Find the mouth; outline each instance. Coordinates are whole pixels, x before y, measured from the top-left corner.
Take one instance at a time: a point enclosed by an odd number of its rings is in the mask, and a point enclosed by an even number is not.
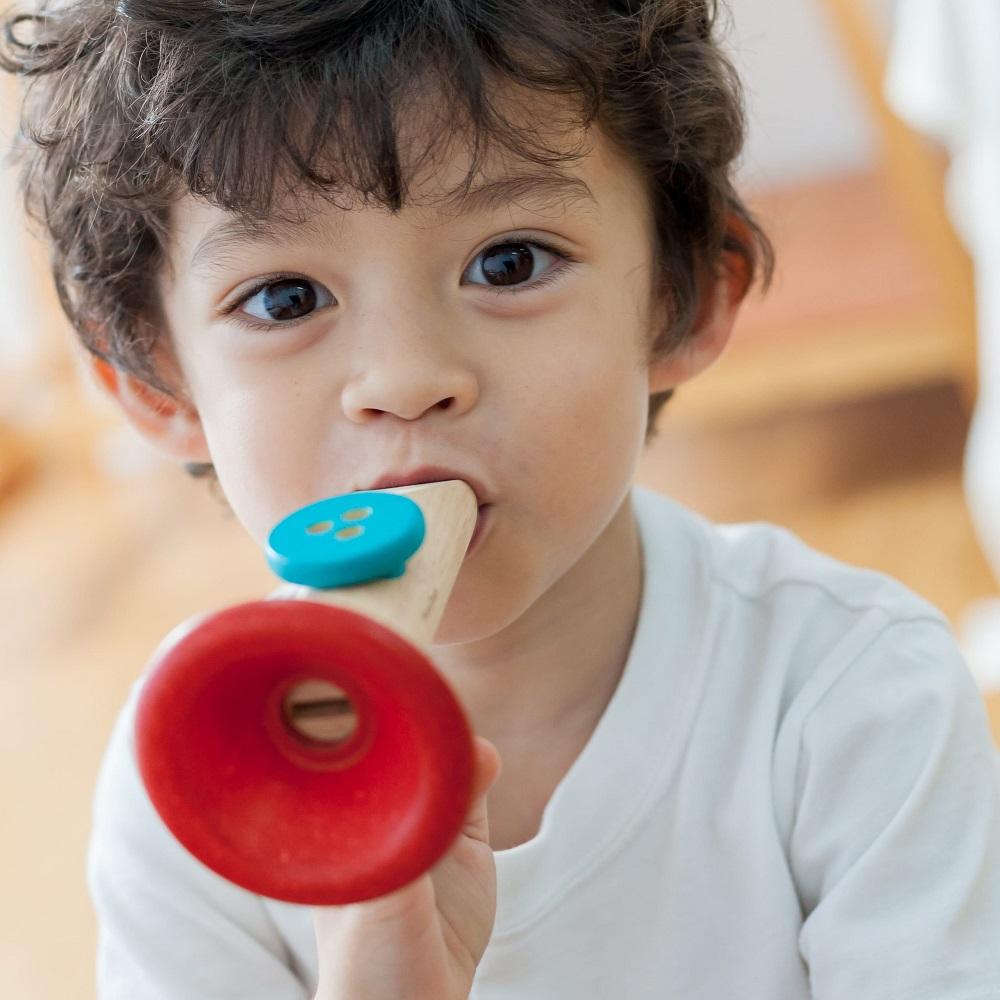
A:
[[[478,477],[448,467],[425,465],[403,472],[390,472],[381,476],[368,486],[358,486],[355,491],[366,490],[378,490],[436,482],[459,480],[465,482],[473,491],[476,497],[478,509],[476,524],[466,550],[466,558],[478,548],[482,538],[492,523],[494,502],[492,492]]]
[[[478,478],[472,475],[445,467],[427,465],[404,472],[392,472],[382,475],[369,486],[357,486],[354,490],[376,490],[454,480],[460,480],[466,483],[475,493],[480,511],[485,507],[491,505],[493,501],[491,493]]]
[[[466,557],[472,554],[475,550],[488,527],[492,522],[493,504],[484,504],[479,507],[475,529],[468,544],[466,552]]]

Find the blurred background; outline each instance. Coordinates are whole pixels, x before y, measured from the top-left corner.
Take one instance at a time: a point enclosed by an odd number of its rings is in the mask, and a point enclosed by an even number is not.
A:
[[[1000,612],[1000,484],[989,455],[1000,446],[999,309],[989,296],[1000,280],[1000,251],[994,249],[1000,213],[992,181],[998,170],[1000,6],[987,0],[730,0],[724,24],[728,47],[745,78],[751,128],[740,183],[777,247],[778,269],[771,293],[752,296],[722,362],[669,403],[638,479],[721,521],[767,519],[784,525],[827,554],[893,575],[941,608],[955,625],[999,736]],[[0,251],[0,576],[0,702],[3,706],[0,847],[4,908],[0,916],[0,996],[38,1000],[92,997],[96,928],[83,880],[93,782],[114,717],[154,647],[170,628],[193,613],[264,595],[275,583],[261,556],[210,490],[152,454],[79,375],[69,331],[48,277],[45,251],[24,231],[12,171],[0,171],[0,214],[8,222]],[[0,81],[0,139],[5,150],[13,129],[17,86],[5,76]]]

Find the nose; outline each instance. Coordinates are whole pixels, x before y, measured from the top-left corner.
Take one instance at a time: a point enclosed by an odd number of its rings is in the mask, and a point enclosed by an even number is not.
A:
[[[371,357],[366,357],[364,368],[344,386],[341,404],[347,417],[357,423],[366,423],[387,413],[408,421],[417,420],[432,410],[443,410],[453,418],[469,411],[475,404],[479,395],[479,381],[467,362],[452,355],[428,335],[395,345],[387,338],[380,341]]]

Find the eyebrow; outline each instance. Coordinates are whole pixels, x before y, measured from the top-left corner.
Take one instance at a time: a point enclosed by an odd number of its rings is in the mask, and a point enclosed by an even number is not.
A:
[[[447,211],[462,215],[496,212],[513,202],[530,202],[535,209],[544,210],[559,207],[566,211],[575,208],[599,219],[600,215],[597,201],[590,188],[582,178],[557,172],[526,173],[489,180],[480,186],[435,202]],[[261,223],[235,216],[212,227],[200,241],[192,254],[189,267],[198,276],[209,277],[231,263],[249,241],[263,247],[278,246],[292,239],[307,237],[333,238],[332,228],[327,218],[318,221],[278,219]]]

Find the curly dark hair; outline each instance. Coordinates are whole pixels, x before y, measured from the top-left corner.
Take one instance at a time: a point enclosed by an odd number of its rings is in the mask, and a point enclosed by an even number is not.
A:
[[[639,169],[649,191],[656,232],[656,286],[670,304],[670,319],[651,346],[653,357],[673,350],[693,328],[706,271],[735,265],[768,281],[774,263],[770,244],[734,190],[731,174],[745,137],[742,95],[736,73],[712,38],[717,12],[714,0],[141,0],[42,0],[32,14],[10,8],[1,15],[0,67],[25,79],[20,128],[8,155],[21,169],[21,190],[27,215],[51,246],[51,269],[62,306],[86,349],[170,396],[174,391],[158,374],[154,353],[164,328],[155,279],[166,259],[169,207],[188,191],[254,224],[272,218],[279,188],[333,198],[344,189],[397,213],[405,203],[408,187],[397,144],[399,114],[420,83],[433,81],[444,106],[440,122],[469,121],[476,146],[466,190],[486,148],[500,147],[525,160],[551,168],[574,155],[544,147],[537,132],[515,126],[492,99],[503,82],[571,99],[578,127],[596,123],[613,146]],[[647,441],[671,392],[650,396]],[[439,138],[428,135],[428,152]]]

